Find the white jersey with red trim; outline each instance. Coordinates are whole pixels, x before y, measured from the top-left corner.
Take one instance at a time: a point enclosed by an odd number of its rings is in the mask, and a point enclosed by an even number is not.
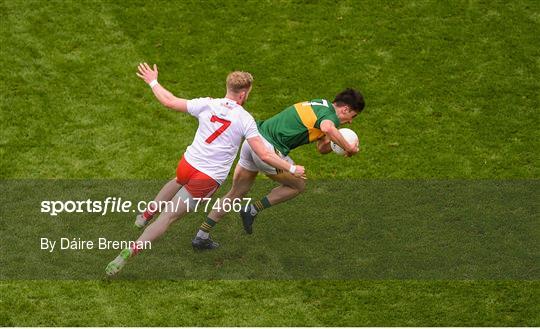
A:
[[[187,105],[188,113],[197,118],[199,122],[198,128],[193,141],[184,154],[186,161],[198,170],[206,174],[221,184],[225,181],[242,142],[244,138],[250,138],[260,136],[254,118],[243,107],[232,100],[225,98],[218,99],[206,98],[198,98],[187,101]]]

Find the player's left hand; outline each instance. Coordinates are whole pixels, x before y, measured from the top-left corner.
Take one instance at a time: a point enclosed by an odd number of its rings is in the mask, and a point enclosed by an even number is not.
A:
[[[138,65],[138,69],[137,76],[144,80],[147,84],[154,80],[157,80],[158,76],[158,72],[157,65],[155,64],[153,65],[153,69],[146,63],[141,63]]]

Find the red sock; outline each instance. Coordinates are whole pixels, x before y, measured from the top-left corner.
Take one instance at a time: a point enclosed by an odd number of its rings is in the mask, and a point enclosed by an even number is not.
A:
[[[156,211],[156,209],[152,209],[152,204],[148,206],[148,207],[143,214],[143,218],[146,220],[151,220],[154,215]]]
[[[131,256],[136,256],[141,250],[138,246],[136,242],[133,242],[130,249],[131,249]]]
[[[143,214],[143,218],[146,220],[151,220],[155,213],[156,212],[150,211],[148,208]]]

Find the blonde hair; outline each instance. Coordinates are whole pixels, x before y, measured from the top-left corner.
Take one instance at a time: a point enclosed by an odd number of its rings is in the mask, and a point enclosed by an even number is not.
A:
[[[247,72],[239,71],[235,71],[230,73],[227,77],[226,83],[227,87],[227,90],[235,93],[239,93],[250,88],[253,82],[253,78],[251,74]]]

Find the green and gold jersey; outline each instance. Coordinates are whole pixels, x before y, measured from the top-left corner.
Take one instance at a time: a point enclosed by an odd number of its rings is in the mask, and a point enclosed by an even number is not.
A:
[[[264,121],[258,123],[259,132],[267,140],[278,150],[285,156],[293,149],[301,145],[310,143],[325,135],[320,129],[320,123],[325,120],[331,120],[339,128],[340,121],[332,104],[324,99],[314,99],[307,102],[298,103],[288,107],[274,116]]]

